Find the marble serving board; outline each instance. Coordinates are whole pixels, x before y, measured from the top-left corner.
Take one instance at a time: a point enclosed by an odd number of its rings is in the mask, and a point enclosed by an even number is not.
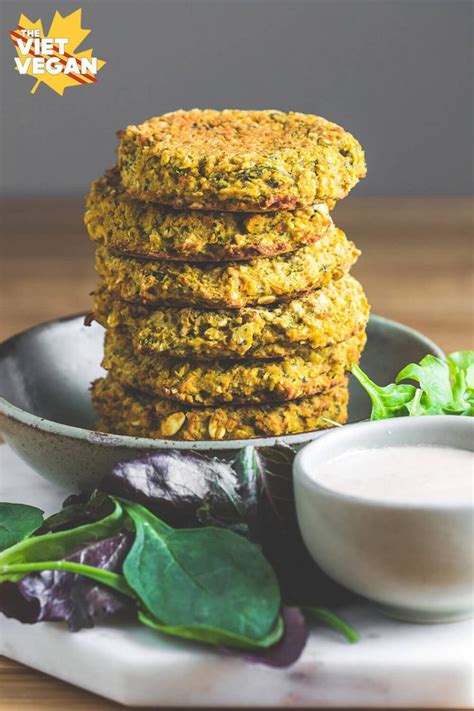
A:
[[[290,669],[278,670],[223,656],[193,644],[165,638],[141,626],[109,623],[72,634],[61,623],[25,625],[0,615],[0,653],[36,669],[123,704],[142,706],[223,707],[227,706],[282,707],[371,707],[470,708],[474,701],[473,683],[474,629],[472,621],[433,626],[402,623],[385,618],[368,605],[360,604],[346,608],[341,614],[361,632],[361,642],[352,646],[330,630],[315,626],[302,658]],[[67,494],[39,477],[4,444],[0,449],[0,500],[33,504],[50,513],[58,509]]]

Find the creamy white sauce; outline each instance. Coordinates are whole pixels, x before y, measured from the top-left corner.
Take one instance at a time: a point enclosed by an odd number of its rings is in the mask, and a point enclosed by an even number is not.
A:
[[[381,501],[442,503],[471,502],[474,497],[474,452],[455,448],[419,445],[417,446],[394,446],[368,449],[352,450],[327,461],[314,472],[314,479],[325,487],[344,494]]]

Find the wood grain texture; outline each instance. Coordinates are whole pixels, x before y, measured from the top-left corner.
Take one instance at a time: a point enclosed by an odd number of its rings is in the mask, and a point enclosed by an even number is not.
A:
[[[373,312],[405,323],[423,332],[439,344],[446,352],[474,347],[473,202],[466,198],[386,198],[361,199],[353,198],[340,203],[334,213],[335,221],[362,250],[363,254],[353,272],[365,287]],[[40,322],[64,315],[89,310],[91,292],[96,282],[93,264],[93,250],[82,223],[83,200],[73,198],[43,199],[12,198],[2,200],[2,230],[0,246],[0,339],[4,338]],[[106,711],[124,708],[6,659],[0,659],[0,711],[62,711],[67,708],[79,711]]]

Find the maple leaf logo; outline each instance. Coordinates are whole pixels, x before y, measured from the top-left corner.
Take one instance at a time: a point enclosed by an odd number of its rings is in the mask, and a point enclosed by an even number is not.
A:
[[[79,9],[64,17],[56,11],[49,30],[45,36],[41,19],[33,22],[25,15],[21,13],[17,28],[10,31],[10,35],[21,63],[20,73],[26,74],[35,78],[36,82],[31,91],[33,95],[41,83],[45,84],[62,97],[66,88],[95,83],[96,79],[95,73],[79,69],[75,72],[71,67],[80,67],[85,66],[83,60],[89,60],[88,64],[95,62],[96,73],[107,63],[103,60],[93,59],[93,49],[78,52],[74,51],[92,31],[81,27],[83,10]],[[32,37],[32,31],[34,31],[34,37],[40,40],[47,38],[67,38],[67,43],[53,43],[51,53],[35,49],[40,43],[34,41],[27,45],[28,37]],[[59,70],[53,72],[47,71],[37,72],[30,57],[45,60],[54,60],[55,65]]]

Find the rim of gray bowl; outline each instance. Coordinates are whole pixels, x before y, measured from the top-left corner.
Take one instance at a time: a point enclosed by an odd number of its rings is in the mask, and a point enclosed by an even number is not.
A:
[[[225,450],[240,449],[250,444],[254,446],[272,446],[277,443],[295,444],[306,443],[310,437],[316,433],[319,436],[325,433],[325,430],[278,436],[229,440],[206,440],[186,441],[163,439],[155,439],[129,436],[102,432],[65,424],[41,417],[14,405],[0,395],[0,412],[6,416],[16,420],[21,423],[39,430],[112,447],[163,449],[167,448],[186,449]],[[379,324],[386,324],[391,328],[407,333],[425,343],[428,350],[440,357],[446,356],[440,347],[419,331],[394,320],[371,314],[370,320]],[[84,312],[40,323],[14,335],[0,343],[0,357],[3,349],[10,346],[15,340],[36,330],[40,330],[85,316]]]

